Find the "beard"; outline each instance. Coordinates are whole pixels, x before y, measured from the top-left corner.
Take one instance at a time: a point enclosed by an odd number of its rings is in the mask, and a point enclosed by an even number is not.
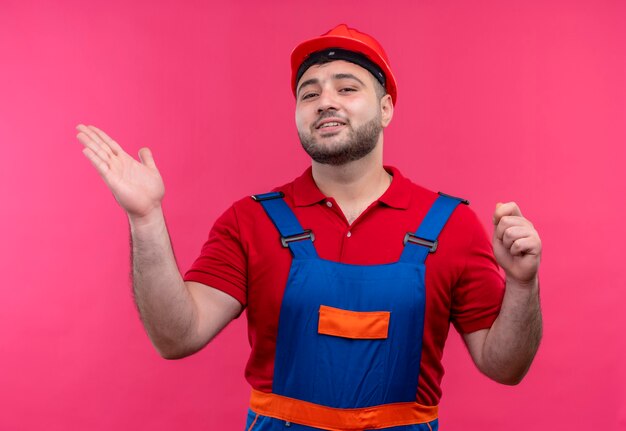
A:
[[[315,161],[321,164],[337,166],[343,165],[360,159],[366,156],[375,148],[382,130],[380,112],[376,117],[356,129],[351,128],[347,122],[345,127],[350,127],[346,139],[336,144],[329,148],[319,144],[317,140],[312,133],[307,134],[298,132],[302,146],[309,156]]]

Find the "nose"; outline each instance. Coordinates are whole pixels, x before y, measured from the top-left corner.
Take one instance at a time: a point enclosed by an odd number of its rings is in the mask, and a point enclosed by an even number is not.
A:
[[[327,89],[327,90],[322,91],[318,98],[318,103],[317,110],[318,114],[328,110],[335,110],[335,111],[339,110],[339,103],[336,96],[332,91]]]

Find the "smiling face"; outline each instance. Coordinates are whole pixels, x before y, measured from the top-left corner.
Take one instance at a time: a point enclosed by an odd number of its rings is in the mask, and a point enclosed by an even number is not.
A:
[[[298,83],[296,95],[296,124],[301,143],[306,152],[319,164],[342,165],[354,160],[358,160],[368,155],[382,139],[382,130],[390,122],[393,109],[390,96],[377,94],[375,78],[365,69],[355,64],[341,60],[311,66],[303,75]]]

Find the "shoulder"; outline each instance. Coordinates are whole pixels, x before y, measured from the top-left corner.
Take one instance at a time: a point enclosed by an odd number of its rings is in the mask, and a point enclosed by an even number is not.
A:
[[[228,226],[231,230],[236,232],[236,237],[242,244],[244,250],[248,250],[251,243],[257,244],[267,239],[268,235],[273,235],[276,230],[271,220],[267,215],[261,203],[252,198],[255,195],[273,192],[283,192],[286,204],[293,208],[294,184],[298,179],[270,189],[262,190],[254,190],[254,193],[244,196],[233,202],[216,222],[216,226]]]
[[[288,182],[271,189],[261,190],[255,190],[253,194],[244,197],[233,203],[233,209],[238,216],[244,217],[254,217],[263,213],[263,207],[256,201],[251,196],[261,194],[272,192],[283,192],[285,203],[292,208],[296,206],[319,200],[323,197],[315,185],[311,171],[311,167],[308,167],[300,176]]]
[[[453,190],[444,190],[434,191],[413,182],[409,179],[401,175],[397,169],[393,168],[394,176],[399,175],[399,179],[403,183],[401,188],[404,193],[409,196],[407,206],[409,210],[425,214],[431,209],[436,200],[440,197],[440,193],[468,201],[468,204],[459,204],[453,212],[447,223],[461,228],[474,228],[482,226],[479,219],[469,204],[471,197],[460,195]]]
[[[285,202],[290,206],[293,206],[293,181],[267,190],[255,190],[255,192],[249,195],[240,198],[234,202],[230,208],[234,215],[246,219],[256,216],[264,212],[263,207],[258,201],[254,199],[254,196],[272,192],[279,192],[283,193]]]
[[[466,247],[473,241],[476,236],[485,236],[485,228],[470,205],[462,204],[458,204],[448,219],[441,233],[440,240],[449,244],[456,244],[459,249]],[[394,175],[394,180],[399,179],[398,189],[402,192],[398,194],[406,196],[406,209],[419,220],[423,220],[431,209],[433,205],[440,195],[438,191],[434,191],[413,182],[409,179],[405,177],[395,168],[391,168]],[[455,193],[455,190],[441,190],[442,193],[462,199],[470,200],[471,197],[463,196]]]

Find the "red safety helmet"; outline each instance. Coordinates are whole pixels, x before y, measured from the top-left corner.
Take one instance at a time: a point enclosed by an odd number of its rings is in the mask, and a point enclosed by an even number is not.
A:
[[[330,48],[335,48],[342,49],[359,53],[365,56],[379,67],[385,75],[385,84],[386,90],[390,95],[395,106],[397,95],[397,86],[395,78],[391,70],[387,56],[380,44],[372,37],[355,29],[351,28],[344,24],[340,24],[325,34],[313,39],[300,43],[293,51],[291,55],[291,61],[292,77],[291,81],[292,89],[295,97],[296,91],[296,80],[299,67],[308,56],[315,52]]]

